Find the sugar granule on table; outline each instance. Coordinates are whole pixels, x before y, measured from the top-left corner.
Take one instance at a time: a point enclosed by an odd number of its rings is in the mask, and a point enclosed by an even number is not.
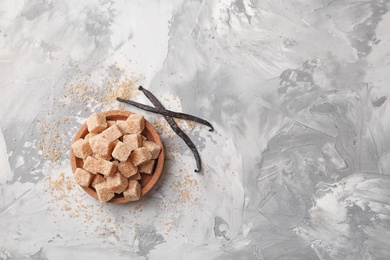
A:
[[[38,150],[38,155],[39,153],[42,161],[49,161],[53,167],[59,166],[61,162],[58,160],[64,157],[64,153],[63,149],[68,145],[65,139],[67,130],[69,127],[70,123],[68,118],[64,118],[57,120],[48,121],[44,121],[46,117],[41,116],[36,120],[37,122],[38,131],[41,137],[40,139],[35,140],[34,145]]]
[[[68,156],[71,140],[77,128],[74,119],[80,116],[80,111],[84,111],[88,107],[92,106],[98,109],[106,109],[119,106],[115,100],[117,96],[129,99],[136,97],[139,93],[136,86],[137,78],[133,75],[129,75],[128,70],[122,70],[116,66],[117,75],[110,75],[110,68],[103,68],[99,69],[102,80],[97,84],[91,79],[91,75],[85,75],[81,69],[78,69],[78,74],[75,75],[76,80],[66,84],[49,102],[47,111],[43,113],[44,115],[37,118],[36,123],[40,136],[35,142],[35,146],[42,162],[41,167],[45,167],[46,175],[43,181],[45,193],[48,194],[48,213],[53,217],[53,221],[58,222],[58,216],[67,217],[71,219],[76,219],[80,223],[84,223],[84,230],[80,230],[81,233],[89,234],[93,235],[93,227],[100,226],[99,230],[104,230],[108,232],[109,227],[104,227],[99,219],[93,216],[99,215],[103,217],[111,214],[109,209],[103,207],[99,204],[87,204],[88,195],[81,189],[75,188],[76,184],[72,182],[73,173],[69,172],[58,172],[57,167],[69,164]],[[128,219],[123,219],[118,222],[116,227],[121,227],[121,223],[126,223]],[[55,119],[56,114],[61,119]],[[68,221],[66,218],[62,221]]]
[[[70,99],[73,103],[77,103],[86,105],[94,103],[100,106],[106,106],[112,104],[123,107],[121,104],[117,104],[116,99],[117,96],[127,99],[131,99],[137,97],[139,94],[136,83],[140,79],[133,74],[129,74],[127,69],[123,69],[116,66],[115,71],[120,73],[113,74],[111,66],[109,67],[104,67],[97,70],[100,75],[101,80],[97,81],[93,80],[91,75],[84,75],[80,70],[80,78],[77,80],[66,85],[65,86],[63,95]]]

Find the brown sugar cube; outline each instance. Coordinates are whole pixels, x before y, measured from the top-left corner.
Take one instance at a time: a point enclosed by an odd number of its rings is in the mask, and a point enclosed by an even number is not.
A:
[[[128,123],[130,133],[142,133],[143,129],[144,131],[145,123],[144,116],[142,115],[136,114],[132,114],[127,118],[126,122]]]
[[[140,173],[141,172],[138,172],[134,175],[133,175],[127,179],[132,180],[138,180],[136,181],[141,180],[142,177]]]
[[[89,139],[89,143],[92,149],[93,153],[101,155],[105,157],[106,158],[110,155],[113,150],[115,146],[115,144],[104,138],[100,135],[98,135]]]
[[[127,178],[128,178],[134,175],[138,172],[138,167],[133,165],[130,161],[130,160],[125,161],[127,162],[120,162],[117,168],[119,172]]]
[[[123,135],[131,133],[131,130],[128,123],[124,120],[118,120],[116,123],[116,124],[121,132],[122,132]]]
[[[143,147],[145,147],[149,150],[152,155],[152,159],[157,159],[160,153],[161,149],[161,147],[156,143],[152,141],[144,141],[143,143]]]
[[[115,173],[116,169],[116,165],[113,163],[109,161],[104,160],[99,158],[97,163],[97,172],[102,174],[106,177],[110,176]]]
[[[107,177],[107,187],[115,193],[121,193],[126,189],[128,185],[128,181],[126,177],[124,177],[121,173],[117,172],[112,176]]]
[[[93,113],[87,120],[87,127],[89,132],[95,133],[99,133],[107,128],[107,123],[106,119],[104,115],[99,113]]]
[[[139,167],[139,171],[142,173],[148,174],[152,174],[153,172],[154,167],[155,163],[155,160],[151,160],[145,163],[140,165]]]
[[[90,146],[88,141],[83,139],[78,139],[71,146],[74,153],[77,158],[81,158],[84,159],[88,157],[88,156],[92,154],[92,150]]]
[[[112,120],[107,120],[107,127],[111,127],[112,125],[116,124],[116,121]]]
[[[96,174],[91,182],[91,185],[94,189],[96,185],[100,183],[105,181],[104,175],[103,177],[101,174]]]
[[[115,196],[114,192],[107,187],[107,182],[105,181],[96,185],[95,188],[96,192],[98,196],[98,199],[102,202],[106,202],[113,198]]]
[[[97,159],[99,158],[102,159],[109,161],[112,160],[112,156],[110,154],[104,155],[96,154],[92,154],[93,157]]]
[[[129,149],[133,151],[134,150],[141,147],[143,143],[142,135],[140,134],[128,134],[123,136],[123,141],[129,148]]]
[[[98,134],[94,133],[89,133],[83,138],[86,140],[90,139],[90,138],[95,136]]]
[[[118,168],[119,162],[120,161],[115,160],[111,161],[111,162],[117,166]]]
[[[128,158],[131,152],[131,150],[122,142],[118,142],[114,149],[112,153],[113,158],[117,159],[118,161],[123,162],[127,161]]]
[[[116,140],[123,135],[116,124],[113,125],[105,130],[101,133],[102,137],[103,137],[109,141],[111,142],[115,140]]]
[[[130,159],[131,163],[135,166],[138,166],[146,162],[152,158],[152,156],[148,149],[144,147],[142,147],[133,151],[130,155]]]
[[[129,201],[136,201],[140,199],[141,195],[141,186],[138,182],[138,181],[133,180],[129,180],[128,186],[126,190],[123,193],[125,199]]]
[[[88,171],[94,174],[98,173],[97,172],[98,163],[98,159],[96,159],[91,156],[88,156],[84,162],[83,168]]]
[[[93,174],[81,168],[77,168],[74,174],[74,176],[73,180],[81,186],[84,187],[88,187],[90,184],[93,177]]]

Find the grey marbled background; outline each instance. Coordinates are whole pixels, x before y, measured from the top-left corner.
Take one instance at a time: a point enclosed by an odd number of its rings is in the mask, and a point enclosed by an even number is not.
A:
[[[388,101],[390,74],[390,1],[321,0],[301,1],[253,1],[249,0],[177,1],[43,1],[1,0],[0,5],[0,199],[0,259],[130,259],[390,259],[390,136],[390,106]],[[195,175],[192,155],[157,115],[146,114],[147,119],[158,125],[168,154],[163,176],[152,193],[137,204],[117,205],[101,205],[72,184],[68,156],[68,146],[76,130],[91,112],[119,107],[110,95],[141,84],[157,94],[166,107],[204,117],[213,123],[217,131],[211,133],[204,127],[183,126],[199,148],[203,161],[203,175]],[[133,99],[146,103],[146,99],[134,92]]]

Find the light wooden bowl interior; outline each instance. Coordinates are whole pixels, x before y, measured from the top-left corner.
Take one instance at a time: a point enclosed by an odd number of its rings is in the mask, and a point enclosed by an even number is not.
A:
[[[162,148],[158,158],[157,159],[154,171],[151,175],[141,173],[142,179],[139,181],[141,185],[142,189],[141,196],[145,196],[155,185],[160,177],[163,169],[164,163],[164,148],[161,140],[159,135],[157,131],[152,124],[145,120],[145,128],[142,133],[147,139],[156,143]],[[125,120],[133,113],[128,111],[122,110],[111,110],[102,112],[106,117],[107,120]],[[77,158],[73,152],[70,148],[70,162],[73,174],[77,168],[83,168],[83,159]],[[73,142],[81,138],[84,138],[88,133],[87,126],[85,122],[77,132],[74,137]],[[121,203],[127,203],[128,201],[120,194],[116,194],[108,203],[120,204]],[[86,193],[97,199],[98,199],[97,193],[93,187],[86,188],[82,187]]]

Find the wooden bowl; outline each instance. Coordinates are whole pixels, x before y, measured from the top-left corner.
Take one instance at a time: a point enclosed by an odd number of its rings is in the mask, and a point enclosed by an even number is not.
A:
[[[155,142],[162,148],[158,158],[157,159],[154,171],[151,175],[141,173],[142,179],[139,181],[142,187],[141,196],[145,196],[154,186],[157,182],[161,175],[163,169],[164,163],[164,148],[161,140],[159,135],[157,131],[152,124],[145,120],[145,128],[142,133],[147,139]],[[133,113],[128,111],[122,110],[110,110],[101,113],[105,115],[107,120],[125,120]],[[75,156],[73,151],[74,150],[70,149],[70,162],[73,174],[77,168],[83,168],[83,160]],[[89,133],[87,127],[86,123],[84,123],[77,132],[74,137],[73,142],[81,138],[83,138]],[[127,203],[128,201],[120,194],[115,194],[115,197],[107,202],[117,204],[122,203]],[[97,199],[98,199],[97,193],[93,187],[86,188],[82,187],[86,193]]]

